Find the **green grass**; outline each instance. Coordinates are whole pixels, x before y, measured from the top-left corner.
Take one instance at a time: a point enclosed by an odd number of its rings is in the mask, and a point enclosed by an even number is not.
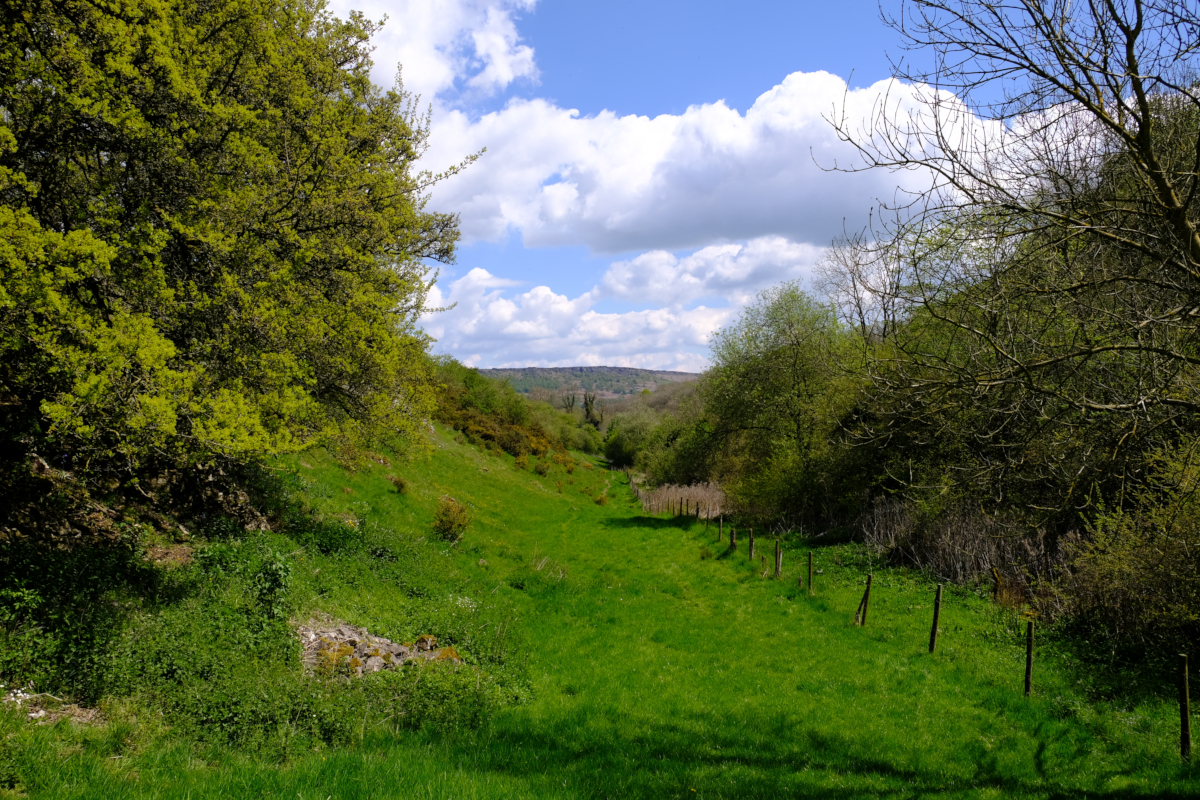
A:
[[[1178,761],[1178,711],[1165,674],[1149,691],[1096,700],[1085,667],[1054,641],[1040,648],[1035,668],[1035,697],[1022,697],[1024,654],[1021,622],[965,589],[947,590],[937,654],[926,653],[934,588],[916,573],[873,566],[870,554],[852,545],[816,547],[817,585],[813,598],[797,588],[806,543],[789,543],[783,580],[763,579],[759,562],[717,544],[715,528],[645,515],[635,505],[622,476],[595,469],[537,475],[439,434],[437,452],[425,462],[347,472],[314,454],[294,463],[299,485],[321,509],[359,514],[374,540],[405,556],[395,563],[422,565],[414,583],[360,558],[306,551],[293,556],[299,617],[319,611],[401,638],[443,625],[504,631],[523,642],[531,691],[526,702],[502,708],[489,726],[474,731],[439,728],[399,731],[366,715],[357,741],[344,747],[288,753],[281,763],[223,746],[190,744],[158,723],[110,708],[114,722],[101,728],[37,727],[6,719],[16,766],[30,795],[63,797],[209,797],[681,798],[834,797],[1195,797],[1200,795],[1200,771]],[[436,500],[447,493],[470,505],[475,522],[457,547],[427,538]],[[851,624],[868,569],[875,573],[868,627]],[[408,479],[408,493],[401,495],[383,478],[392,473]],[[592,500],[606,489],[609,504]]]

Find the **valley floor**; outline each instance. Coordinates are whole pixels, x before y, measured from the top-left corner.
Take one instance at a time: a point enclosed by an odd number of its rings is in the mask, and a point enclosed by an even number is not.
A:
[[[747,558],[745,532],[735,553],[717,541],[716,526],[645,514],[634,502],[624,476],[598,467],[544,479],[442,436],[435,456],[405,468],[410,495],[384,492],[385,467],[346,475],[326,460],[295,468],[312,491],[342,503],[334,488],[345,485],[368,518],[386,527],[427,527],[432,500],[447,491],[472,506],[476,519],[464,540],[441,556],[453,564],[452,592],[473,604],[504,603],[526,643],[533,685],[530,702],[507,708],[482,731],[398,733],[365,724],[357,746],[321,751],[276,766],[228,750],[199,751],[183,743],[109,758],[62,755],[46,765],[36,794],[61,797],[500,798],[633,798],[1200,797],[1200,772],[1178,760],[1178,712],[1168,674],[1148,681],[1146,687],[1101,699],[1071,650],[1048,640],[1036,655],[1033,698],[1023,698],[1024,653],[1022,620],[964,589],[946,590],[938,652],[927,653],[934,586],[916,573],[872,566],[870,554],[852,545],[787,542],[782,580],[763,576],[763,563]],[[359,624],[372,625],[372,599],[348,591],[326,593],[320,610]],[[875,570],[869,625],[852,624],[866,573]],[[797,585],[811,548],[818,572],[813,597]],[[773,542],[760,534],[758,544],[770,563]],[[593,502],[606,489],[607,505]]]

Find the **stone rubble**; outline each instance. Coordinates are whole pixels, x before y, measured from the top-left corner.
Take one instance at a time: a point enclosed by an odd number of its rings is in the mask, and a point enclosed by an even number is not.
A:
[[[309,672],[334,672],[345,670],[356,676],[397,668],[408,662],[419,661],[443,661],[455,664],[463,663],[461,657],[452,647],[436,648],[436,637],[429,635],[418,637],[415,642],[400,644],[382,637],[372,635],[365,629],[341,623],[327,625],[313,624],[300,626],[297,631],[303,648],[302,661]]]

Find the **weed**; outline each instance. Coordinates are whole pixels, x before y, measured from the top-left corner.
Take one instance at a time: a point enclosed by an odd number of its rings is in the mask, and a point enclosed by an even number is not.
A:
[[[434,532],[443,539],[452,542],[457,542],[464,534],[471,521],[469,513],[465,505],[450,496],[442,496],[439,500],[433,524]]]

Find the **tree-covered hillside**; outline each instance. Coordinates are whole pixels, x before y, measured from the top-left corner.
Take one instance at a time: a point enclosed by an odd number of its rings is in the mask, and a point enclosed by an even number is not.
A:
[[[529,394],[537,389],[552,393],[576,391],[581,394],[585,392],[595,393],[599,397],[609,399],[625,395],[636,394],[646,390],[653,391],[664,383],[688,382],[698,380],[699,374],[673,371],[597,366],[582,366],[562,368],[507,368],[481,369],[481,373],[493,378],[505,380],[518,392]]]

